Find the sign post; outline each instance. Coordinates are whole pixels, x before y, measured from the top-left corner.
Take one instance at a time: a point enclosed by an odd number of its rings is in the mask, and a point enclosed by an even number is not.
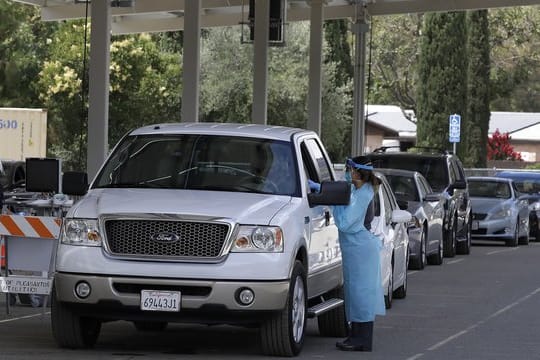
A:
[[[461,116],[457,114],[454,114],[449,116],[449,142],[453,143],[453,152],[455,155],[456,151],[456,143],[460,142],[460,130]]]

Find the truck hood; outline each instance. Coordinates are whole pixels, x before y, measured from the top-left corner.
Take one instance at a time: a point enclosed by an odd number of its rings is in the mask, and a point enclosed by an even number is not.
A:
[[[188,216],[198,216],[214,218],[227,218],[239,223],[258,224],[262,225],[269,224],[274,215],[291,200],[291,196],[285,196],[235,192],[160,189],[95,189],[89,191],[87,195],[73,206],[68,214],[68,217],[95,218],[105,214],[176,214]]]

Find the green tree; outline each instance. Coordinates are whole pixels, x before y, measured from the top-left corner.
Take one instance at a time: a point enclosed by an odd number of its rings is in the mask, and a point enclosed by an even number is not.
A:
[[[210,29],[207,36],[203,38],[201,58],[201,118],[206,121],[251,123],[251,114],[253,75],[253,46],[240,43],[240,29],[236,27]],[[305,128],[307,119],[308,65],[309,22],[291,23],[288,28],[286,46],[269,48],[268,73],[268,124],[279,125]],[[323,66],[322,135],[331,157],[337,161],[342,160],[350,147],[350,142],[345,142],[350,131],[352,110],[351,103],[351,82],[337,86],[337,63],[327,62]]]
[[[489,10],[489,17],[491,54],[491,110],[496,111],[513,111],[540,112],[540,6],[529,6],[525,7],[517,7]]]
[[[39,107],[43,105],[38,101],[35,85],[35,80],[47,55],[47,41],[56,28],[58,24],[42,22],[39,18],[39,13],[35,7],[5,0],[0,0],[0,106],[23,107]]]
[[[490,86],[490,54],[489,37],[488,14],[487,10],[471,11],[467,15],[467,27],[468,31],[467,38],[468,59],[467,100],[467,105],[466,122],[464,128],[462,139],[462,145],[467,150],[463,152],[462,160],[465,167],[474,167],[478,168],[486,166],[486,152],[490,115],[490,106],[489,108],[490,96],[489,92]]]
[[[466,95],[466,55],[465,12],[454,12],[450,13],[429,13],[424,16],[424,25],[421,40],[421,50],[419,66],[419,77],[417,103],[417,145],[443,148],[448,148],[448,121],[449,115],[456,113],[462,115],[462,128],[466,123],[465,113]]]
[[[351,55],[351,49],[349,44],[350,38],[350,34],[347,20],[339,19],[341,20],[331,20],[324,22],[324,33],[326,41],[328,45],[328,51],[324,61],[328,63],[332,62],[336,64],[336,76],[335,83],[340,86],[347,84],[353,77],[353,67]]]
[[[109,143],[113,146],[127,130],[147,124],[180,121],[180,86],[181,72],[178,54],[160,52],[148,34],[115,37],[111,43],[109,127]],[[39,77],[40,98],[49,110],[49,126],[50,153],[63,159],[67,169],[85,169],[87,97],[87,87],[82,90],[83,76],[88,77],[88,68],[83,69],[84,21],[70,21],[62,24],[50,42],[50,58],[45,62]]]
[[[371,68],[372,76],[372,85],[370,91],[371,95],[369,101],[376,104],[394,104],[406,109],[416,110],[416,92],[418,76],[419,46],[420,33],[422,25],[423,14],[410,14],[406,15],[385,16],[375,17],[372,21],[372,28],[373,36],[371,44],[372,62]]]

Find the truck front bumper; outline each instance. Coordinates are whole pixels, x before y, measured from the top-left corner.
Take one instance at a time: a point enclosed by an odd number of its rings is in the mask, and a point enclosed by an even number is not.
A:
[[[181,295],[181,310],[196,310],[219,309],[231,311],[272,311],[284,309],[288,297],[289,281],[225,281],[155,278],[107,276],[97,276],[84,274],[56,273],[54,280],[55,295],[58,302],[86,305],[96,309],[101,305],[106,306],[113,305],[118,308],[126,307],[136,309],[140,308],[141,296],[141,290],[179,291]],[[242,305],[238,300],[238,295],[241,290],[246,288],[251,289],[255,296],[253,302],[248,305]],[[90,294],[83,299],[76,295],[75,288],[79,283],[85,281],[90,287]]]

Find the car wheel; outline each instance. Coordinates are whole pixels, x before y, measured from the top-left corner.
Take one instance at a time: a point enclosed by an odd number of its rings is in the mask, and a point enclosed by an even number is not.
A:
[[[519,240],[519,226],[517,223],[516,226],[514,233],[514,236],[510,239],[506,240],[506,246],[514,247],[518,246]]]
[[[410,269],[415,270],[420,270],[424,269],[425,266],[427,261],[426,256],[426,238],[425,229],[423,226],[420,240],[420,253],[416,256],[410,259],[409,266]]]
[[[58,346],[65,348],[77,349],[94,347],[101,329],[101,322],[97,319],[82,317],[64,303],[57,301],[53,287],[52,295],[51,318],[52,334]]]
[[[145,332],[150,332],[154,331],[157,332],[165,330],[168,324],[167,322],[159,322],[139,321],[134,321],[133,323],[135,327],[138,331]]]
[[[466,237],[465,241],[462,241],[456,244],[457,248],[456,249],[458,254],[462,254],[466,255],[470,254],[471,246],[471,235],[472,223],[472,219],[469,219],[466,230],[465,238]]]
[[[443,241],[439,240],[437,253],[433,254],[428,257],[428,263],[431,265],[442,265],[443,263],[444,252],[443,249]]]
[[[346,337],[348,334],[348,325],[345,314],[345,310],[344,306],[340,306],[322,314],[317,317],[318,323],[319,332],[321,336],[328,337]],[[341,286],[328,293],[328,298],[335,298],[344,299],[344,293],[343,286]]]
[[[535,235],[535,240],[536,242],[540,242],[540,230],[537,229]]]
[[[454,220],[451,229],[447,230],[444,246],[444,257],[454,257],[456,254],[456,241],[457,233],[456,235],[457,223],[457,218],[454,218]]]
[[[392,267],[389,278],[386,293],[385,297],[384,295],[385,307],[386,309],[390,309],[392,307],[393,293],[393,264]]]
[[[397,299],[403,299],[406,297],[407,293],[407,271],[405,271],[404,276],[404,281],[402,285],[393,292],[393,297]]]
[[[293,270],[290,281],[288,298],[284,309],[263,323],[260,330],[262,348],[264,355],[294,357],[301,351],[303,345],[305,334],[307,309],[306,276],[306,270],[300,261],[296,261]]]

